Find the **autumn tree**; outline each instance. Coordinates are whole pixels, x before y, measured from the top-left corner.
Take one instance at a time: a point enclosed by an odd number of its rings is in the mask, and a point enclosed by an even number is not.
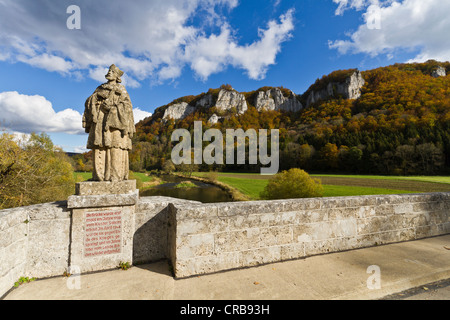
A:
[[[328,143],[321,149],[321,159],[327,168],[334,169],[338,168],[339,150],[336,144]]]
[[[74,180],[73,169],[67,155],[60,149],[54,146],[51,140],[47,135],[43,133],[39,135],[34,133],[29,136],[24,136],[19,139],[15,136],[4,132],[0,137],[0,208],[7,208],[61,200],[65,200],[70,195],[74,193]]]
[[[315,151],[314,147],[309,145],[310,144],[302,144],[299,149],[299,161],[300,167],[305,169],[310,167],[312,159],[315,153]]]

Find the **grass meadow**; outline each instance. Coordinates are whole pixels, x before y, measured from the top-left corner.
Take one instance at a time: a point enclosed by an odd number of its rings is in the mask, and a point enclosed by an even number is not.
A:
[[[450,177],[442,176],[432,176],[428,177],[422,176],[413,177],[346,175],[322,175],[312,174],[311,177],[321,180],[324,190],[324,197],[350,196],[369,195],[400,194],[413,193],[436,192],[450,192]],[[218,173],[218,181],[225,183],[237,189],[249,197],[253,200],[260,200],[260,192],[264,189],[271,177],[258,174],[246,173]],[[203,173],[195,173],[200,176],[206,175]]]

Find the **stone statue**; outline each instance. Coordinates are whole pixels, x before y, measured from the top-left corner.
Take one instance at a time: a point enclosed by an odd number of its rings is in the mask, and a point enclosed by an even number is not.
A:
[[[86,100],[82,123],[86,133],[89,133],[87,148],[93,150],[93,161],[94,167],[92,180],[97,181],[110,181],[115,182],[128,180],[129,168],[129,162],[128,153],[132,146],[131,139],[135,132],[134,119],[131,100],[125,88],[121,83],[121,76],[125,73],[113,64],[105,77],[108,81],[97,88],[93,94]]]

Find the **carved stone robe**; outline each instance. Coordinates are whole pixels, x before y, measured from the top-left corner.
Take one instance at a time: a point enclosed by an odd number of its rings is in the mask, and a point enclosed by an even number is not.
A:
[[[87,100],[85,104],[85,111],[83,117],[83,126],[89,135],[87,145],[87,149],[104,148],[119,148],[125,150],[131,150],[132,147],[131,140],[135,132],[134,118],[132,110],[132,106],[130,98],[124,86],[119,84],[111,84],[105,83],[97,88],[93,94]],[[102,107],[102,102],[106,102],[110,109],[108,110]]]

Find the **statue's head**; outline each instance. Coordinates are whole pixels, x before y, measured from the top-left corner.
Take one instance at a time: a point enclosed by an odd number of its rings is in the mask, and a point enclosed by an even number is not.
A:
[[[123,76],[124,72],[119,69],[118,67],[113,64],[114,65],[111,65],[108,72],[105,77],[108,81],[112,81],[116,80],[116,82],[120,83],[121,81],[121,77]]]

